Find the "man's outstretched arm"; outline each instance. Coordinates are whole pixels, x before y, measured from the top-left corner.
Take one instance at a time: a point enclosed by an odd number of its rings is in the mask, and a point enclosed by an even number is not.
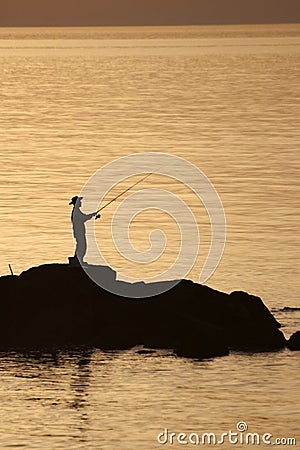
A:
[[[94,217],[99,218],[100,218],[99,210],[97,211],[89,214],[85,214],[85,220],[89,220]]]

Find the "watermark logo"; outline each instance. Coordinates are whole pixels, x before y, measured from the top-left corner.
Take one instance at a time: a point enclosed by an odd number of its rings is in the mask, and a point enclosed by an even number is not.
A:
[[[188,445],[208,445],[212,446],[217,445],[249,445],[253,446],[258,445],[271,445],[296,446],[296,438],[292,437],[275,437],[270,433],[267,432],[262,434],[248,431],[248,426],[246,422],[242,421],[237,423],[235,430],[230,430],[218,434],[210,432],[204,432],[200,434],[195,432],[188,433],[180,432],[178,433],[169,431],[166,427],[163,432],[162,432],[157,435],[157,442],[162,445],[169,445],[178,444],[187,446]]]
[[[248,427],[247,423],[246,423],[242,421],[241,421],[237,423],[237,431],[242,432],[247,431]]]
[[[140,278],[130,277],[125,278],[127,283],[117,282],[108,283],[102,276],[100,271],[93,270],[88,265],[82,264],[83,269],[95,283],[115,294],[126,297],[134,297],[138,298],[156,295],[169,290],[186,277],[194,265],[199,252],[200,238],[197,222],[192,210],[177,194],[167,189],[145,188],[142,183],[135,182],[135,189],[118,198],[111,223],[111,233],[114,245],[117,251],[125,260],[143,265],[145,273],[147,275],[147,265],[159,259],[164,253],[166,246],[166,237],[163,229],[153,229],[149,236],[150,248],[143,252],[133,246],[130,237],[130,226],[135,217],[142,212],[147,210],[162,211],[170,216],[176,223],[180,231],[180,242],[178,255],[171,267],[162,269],[160,274],[147,278],[145,282],[140,282]],[[224,250],[226,238],[226,221],[223,206],[219,196],[211,181],[200,169],[190,162],[182,158],[166,153],[150,152],[130,155],[113,161],[97,171],[87,182],[80,194],[84,202],[84,208],[89,211],[96,211],[103,205],[107,194],[121,182],[128,179],[130,185],[130,177],[140,176],[141,180],[154,175],[160,175],[178,181],[191,190],[205,207],[210,221],[211,235],[210,248],[204,264],[199,275],[199,282],[203,283],[210,278],[219,264]],[[95,233],[95,221],[93,221],[93,229],[88,232],[88,247],[96,258],[96,266],[104,266],[108,265],[97,243]]]

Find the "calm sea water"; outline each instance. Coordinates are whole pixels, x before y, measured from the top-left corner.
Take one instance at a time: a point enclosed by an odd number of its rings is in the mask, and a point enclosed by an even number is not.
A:
[[[300,121],[300,25],[267,26],[70,29],[0,29],[0,153],[1,234],[0,272],[7,275],[9,262],[16,273],[38,264],[54,261],[66,262],[73,251],[68,202],[83,186],[95,171],[115,159],[132,153],[165,152],[187,159],[201,169],[212,181],[223,203],[227,220],[227,243],[221,264],[207,284],[223,291],[244,290],[260,296],[284,325],[283,330],[287,336],[299,328],[299,312],[285,313],[280,310],[285,306],[300,307],[299,167]],[[165,427],[174,432],[226,432],[244,420],[252,432],[271,433],[276,437],[298,437],[300,391],[298,354],[286,351],[253,355],[233,354],[228,357],[201,362],[179,359],[162,352],[142,356],[133,351],[115,353],[78,351],[53,354],[2,354],[0,362],[1,427],[0,447],[98,449],[160,448],[155,438]],[[142,251],[149,247],[148,235],[153,228],[163,229],[168,239],[165,257],[148,267],[129,263],[117,254],[110,237],[110,224],[115,207],[109,207],[97,225],[97,238],[109,264],[125,275],[133,273],[142,278],[165,267],[176,258],[179,238],[177,225],[163,213],[143,212],[132,224],[131,237],[134,244]],[[186,186],[158,175],[145,180],[143,188],[162,188],[176,192],[193,211],[201,234],[201,252],[188,276],[197,282],[210,243],[210,226],[204,208]],[[113,198],[135,179],[122,181],[106,198]],[[219,448],[232,448],[227,444]]]

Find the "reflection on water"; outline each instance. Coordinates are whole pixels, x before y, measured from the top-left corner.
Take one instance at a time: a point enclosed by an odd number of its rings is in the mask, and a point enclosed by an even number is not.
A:
[[[165,428],[175,432],[197,433],[212,432],[220,434],[236,427],[236,423],[242,420],[247,422],[250,432],[271,433],[276,437],[300,437],[298,433],[297,420],[300,396],[299,373],[299,359],[295,353],[284,351],[273,354],[233,354],[228,357],[200,362],[177,358],[162,351],[146,355],[140,355],[133,349],[129,351],[104,353],[97,350],[60,351],[52,354],[1,354],[1,381],[0,385],[1,405],[0,416],[2,432],[0,439],[1,448],[18,447],[32,449],[56,449],[60,448],[85,449],[108,449],[157,448],[156,437]],[[283,379],[289,380],[282,384]]]

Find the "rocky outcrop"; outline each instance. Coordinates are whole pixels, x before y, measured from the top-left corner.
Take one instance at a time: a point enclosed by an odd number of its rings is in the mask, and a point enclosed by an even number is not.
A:
[[[96,346],[102,349],[124,349],[139,345],[151,348],[163,348],[172,349],[177,355],[198,358],[226,355],[230,349],[247,350],[275,350],[286,346],[286,340],[279,329],[280,325],[264,304],[261,299],[243,292],[234,292],[230,295],[184,279],[170,290],[156,296],[142,299],[124,298],[113,294],[95,284],[80,267],[74,267],[64,264],[50,264],[33,268],[17,276],[0,277],[0,348],[37,347],[76,345]],[[114,283],[118,283],[115,279],[115,274],[110,268],[96,267],[92,270],[102,270],[104,277]],[[128,285],[129,292],[135,286]]]
[[[287,345],[289,349],[294,351],[298,350],[299,352],[300,348],[300,331],[297,331],[291,336],[287,342]]]

